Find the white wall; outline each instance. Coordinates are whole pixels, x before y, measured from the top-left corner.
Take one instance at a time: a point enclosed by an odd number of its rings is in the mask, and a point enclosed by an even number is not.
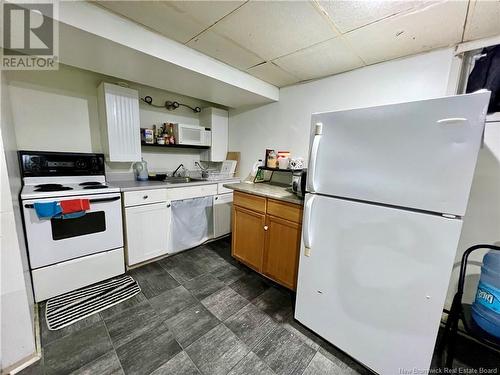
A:
[[[22,229],[18,199],[20,184],[16,153],[16,144],[5,77],[2,72],[1,93],[1,120],[0,143],[0,255],[1,288],[0,307],[1,330],[0,353],[0,366],[2,370],[35,354],[35,345],[33,321],[33,299]]]
[[[18,149],[55,151],[90,152],[102,152],[100,129],[97,106],[97,87],[101,81],[118,82],[119,79],[102,75],[61,64],[58,71],[7,71]],[[148,162],[150,171],[172,170],[180,163],[184,163],[189,168],[194,166],[194,162],[200,159],[200,150],[159,150],[151,147],[143,149],[143,157]],[[165,122],[179,122],[191,124],[199,124],[199,115],[184,107],[171,112],[161,108],[155,108],[141,102],[140,107],[141,127],[150,127],[154,124],[158,125]],[[141,97],[148,95],[152,96],[155,104],[161,104],[168,100],[175,100],[194,106],[206,107],[212,104],[162,90],[127,82],[131,88],[137,89]],[[130,172],[130,163],[108,163],[106,172]]]
[[[264,157],[265,148],[291,151],[293,155],[307,157],[311,113],[436,97],[450,94],[449,89],[456,86],[457,77],[456,60],[451,49],[444,49],[424,54],[378,64],[304,84],[285,88],[280,91],[280,101],[256,108],[235,110],[230,111],[229,124],[229,150],[241,152],[241,172],[244,177],[249,171],[254,161]],[[449,308],[456,286],[460,259],[464,250],[471,245],[482,242],[491,243],[500,240],[500,125],[487,124],[484,146],[481,150],[460,241],[446,305]],[[479,269],[476,265],[471,271],[468,298],[472,299],[476,287]],[[481,254],[474,259],[481,260]]]
[[[452,61],[452,49],[445,49],[404,59],[396,60],[367,67],[304,84],[287,87],[280,90],[280,101],[252,109],[231,110],[229,116],[229,150],[242,152],[240,169],[243,176],[249,172],[254,161],[264,157],[265,149],[288,150],[295,156],[307,157],[311,113],[421,99],[445,95]]]
[[[447,308],[451,307],[451,303],[457,287],[461,259],[463,252],[472,245],[481,244],[495,244],[500,246],[500,122],[486,123],[483,146],[480,151],[472,185],[469,202],[464,220],[461,236],[453,270],[446,303]],[[482,263],[482,259],[486,251],[478,250],[470,256],[467,271],[464,293],[464,301],[471,303],[474,299],[480,274],[480,267]]]

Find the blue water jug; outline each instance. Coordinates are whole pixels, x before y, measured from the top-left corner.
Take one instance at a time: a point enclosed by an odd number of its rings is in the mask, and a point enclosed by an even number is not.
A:
[[[481,274],[475,300],[472,306],[472,316],[476,323],[484,330],[492,335],[500,338],[500,251],[495,251],[491,250],[483,257],[483,264],[481,268]]]

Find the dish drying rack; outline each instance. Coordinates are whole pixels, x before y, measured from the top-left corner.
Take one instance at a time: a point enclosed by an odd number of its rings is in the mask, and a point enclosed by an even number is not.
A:
[[[225,180],[234,178],[235,173],[233,172],[221,172],[217,170],[212,170],[210,169],[205,171],[197,170],[193,171],[189,171],[189,177],[193,178],[206,180],[208,181],[212,181]]]

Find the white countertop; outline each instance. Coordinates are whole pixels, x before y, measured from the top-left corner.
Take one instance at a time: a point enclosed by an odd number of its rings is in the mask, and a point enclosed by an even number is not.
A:
[[[134,191],[146,190],[155,189],[167,189],[184,187],[189,186],[195,186],[215,184],[222,183],[237,183],[241,180],[238,178],[232,178],[230,179],[218,180],[196,181],[185,183],[171,183],[160,181],[155,181],[151,180],[145,181],[116,181],[108,182],[109,187],[110,186],[119,188],[121,192]]]

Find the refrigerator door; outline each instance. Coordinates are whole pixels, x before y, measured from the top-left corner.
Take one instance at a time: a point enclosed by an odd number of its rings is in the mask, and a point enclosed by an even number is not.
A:
[[[461,216],[465,213],[470,189],[483,129],[490,92],[471,94],[374,107],[316,114],[312,115],[311,147],[308,174],[308,191],[334,196],[344,197]]]
[[[366,366],[381,374],[394,374],[403,373],[401,369],[429,369],[462,223],[461,219],[450,219],[439,216],[334,198],[308,194],[305,202],[303,243],[301,248],[295,316],[297,320]]]

